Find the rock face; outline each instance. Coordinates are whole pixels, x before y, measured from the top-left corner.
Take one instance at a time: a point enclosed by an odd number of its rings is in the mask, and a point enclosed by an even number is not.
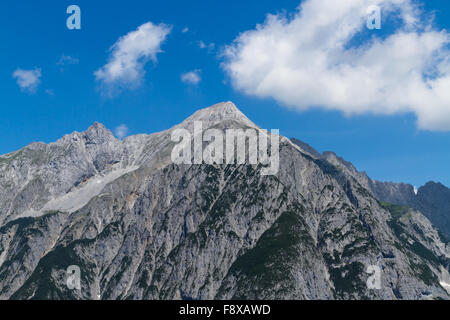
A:
[[[352,164],[337,156],[331,152],[326,152],[322,155],[313,149],[309,145],[305,145],[313,150],[313,151],[307,149],[309,153],[318,153],[317,158],[323,158],[344,170],[355,178],[362,185],[370,191],[380,201],[413,208],[423,213],[443,234],[446,238],[450,239],[450,189],[440,183],[430,181],[417,190],[411,184],[388,182],[382,182],[370,179],[364,172],[357,171]],[[303,142],[294,139],[291,141],[302,147]]]
[[[420,188],[415,192],[413,186],[407,184],[395,183],[387,183],[377,182],[373,191],[380,200],[396,204],[409,206],[420,211],[448,238],[450,238],[450,189],[439,183],[429,182]]]
[[[437,227],[450,239],[450,189],[439,183],[429,182],[418,189],[417,196],[417,206],[433,223]]]
[[[359,174],[348,162],[345,166],[332,156],[320,156],[281,136],[279,172],[275,175],[261,175],[262,164],[175,165],[171,161],[171,133],[176,127],[193,131],[193,121],[202,121],[204,128],[259,128],[244,116],[231,102],[201,110],[170,130],[150,135],[131,136],[120,142],[100,124],[95,124],[85,132],[68,135],[53,144],[33,144],[17,152],[0,157],[0,299],[341,299],[397,299],[450,298],[445,289],[449,276],[450,247],[425,216],[416,210],[381,202],[372,194],[369,177]],[[66,268],[77,265],[81,272],[81,289],[68,289]],[[365,271],[371,266],[380,269],[380,285],[374,290],[366,286],[371,275]]]
[[[388,182],[382,182],[370,179],[365,172],[360,172],[350,163],[339,157],[332,152],[325,152],[321,154],[309,145],[297,139],[291,139],[292,142],[308,153],[316,158],[323,158],[353,177],[363,186],[367,189],[380,201],[398,205],[411,207],[423,213],[443,234],[446,238],[450,239],[450,189],[439,183],[429,182],[417,190],[411,184]]]

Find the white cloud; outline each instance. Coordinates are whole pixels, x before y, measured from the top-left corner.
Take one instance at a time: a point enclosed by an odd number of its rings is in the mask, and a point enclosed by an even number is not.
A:
[[[186,26],[183,30],[182,28],[182,33],[187,33],[189,30],[188,26],[187,28]]]
[[[209,51],[207,52],[212,52],[215,48],[215,44],[213,43],[206,44],[205,42],[200,40],[199,42],[198,40],[198,44],[199,48],[203,49],[207,49]]]
[[[186,73],[183,73],[181,76],[181,81],[187,84],[197,85],[201,80],[201,78],[200,74],[201,70],[197,69]]]
[[[39,68],[34,68],[36,69],[30,70],[16,69],[13,74],[12,76],[16,79],[17,83],[21,89],[23,91],[31,93],[35,93],[40,82],[41,76],[41,69]]]
[[[149,60],[156,62],[158,53],[162,52],[161,45],[171,31],[171,27],[164,24],[155,25],[149,21],[124,36],[120,37],[114,45],[110,49],[111,53],[109,58],[108,63],[94,73],[97,81],[99,81],[110,95],[114,89],[130,88],[134,88],[140,85],[145,74],[144,67]]]
[[[128,133],[129,129],[128,128],[125,124],[120,124],[122,125],[117,126],[114,130],[115,135],[120,139],[122,139],[126,137]]]
[[[341,111],[348,115],[368,113],[379,114],[413,113],[417,115],[419,129],[450,131],[450,40],[448,31],[433,29],[431,20],[424,19],[424,15],[411,0],[304,0],[291,18],[280,15],[268,15],[265,23],[252,30],[241,33],[234,42],[225,49],[223,66],[229,75],[235,88],[250,95],[273,98],[283,105],[299,110],[315,107]],[[383,28],[390,21],[398,21],[399,26],[384,38],[375,37],[376,31],[366,30],[367,8],[371,5],[381,6]],[[360,45],[355,45],[356,36],[363,34],[370,40]]]
[[[68,55],[64,55],[64,53],[60,58],[56,64],[59,66],[74,65],[79,63],[79,59],[72,57]]]

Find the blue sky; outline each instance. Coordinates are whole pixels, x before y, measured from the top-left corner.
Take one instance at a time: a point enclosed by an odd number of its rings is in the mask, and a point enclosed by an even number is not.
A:
[[[378,112],[370,105],[362,112],[349,111],[336,102],[305,94],[298,99],[297,92],[288,93],[289,101],[277,95],[278,82],[261,91],[254,74],[244,74],[245,83],[233,78],[232,70],[240,74],[247,70],[235,69],[231,62],[239,62],[239,57],[223,55],[225,48],[237,40],[236,49],[251,48],[253,41],[238,37],[244,32],[254,30],[257,24],[264,24],[268,13],[285,15],[292,20],[300,0],[258,1],[99,1],[7,1],[0,2],[0,32],[2,44],[0,64],[1,124],[0,154],[14,151],[34,141],[52,142],[67,133],[84,130],[97,120],[112,130],[120,126],[128,128],[127,134],[150,133],[164,130],[178,123],[198,109],[222,101],[232,101],[255,123],[265,128],[279,128],[282,135],[301,139],[321,151],[332,150],[375,179],[386,181],[400,181],[419,186],[432,179],[450,186],[450,126],[446,128],[447,122],[436,122],[440,114],[428,121],[427,112],[422,117],[423,125],[417,123],[420,106],[406,107],[400,110]],[[170,28],[170,32],[161,44],[161,52],[156,55],[156,60],[142,64],[146,75],[141,75],[140,82],[110,96],[94,73],[110,62],[110,47],[122,37],[148,22],[157,25],[162,23]],[[436,16],[430,24],[437,31],[448,30],[450,22],[450,2],[442,0],[427,0],[419,17],[426,20],[431,12]],[[352,38],[352,46],[363,46],[374,37],[385,38],[397,27],[395,19],[386,17],[382,30],[364,31]],[[40,70],[39,83],[34,87],[19,87],[17,80],[20,75],[12,76],[18,70]],[[68,30],[66,26],[66,7],[76,3],[81,9],[81,30]],[[197,84],[181,81],[181,75],[193,71],[201,78]],[[278,33],[290,29],[284,25],[278,29],[266,22],[261,33],[265,36],[275,29]],[[310,108],[297,100],[314,105],[316,101],[321,106]],[[310,77],[312,83],[319,82],[313,73]],[[260,34],[250,32],[248,39]],[[255,47],[262,52],[266,49]],[[441,50],[444,55],[449,51]]]

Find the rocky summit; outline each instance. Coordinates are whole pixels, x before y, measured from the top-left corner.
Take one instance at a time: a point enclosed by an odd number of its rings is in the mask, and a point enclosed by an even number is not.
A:
[[[96,123],[84,132],[74,132],[51,144],[34,143],[18,151],[0,157],[0,299],[449,299],[450,243],[428,218],[444,216],[445,208],[420,207],[425,195],[436,196],[435,192],[402,193],[398,185],[380,185],[331,152],[321,154],[303,142],[280,137],[278,173],[274,175],[261,175],[262,164],[174,164],[171,160],[173,130],[181,128],[192,131],[194,121],[201,121],[204,128],[258,128],[229,101],[199,111],[170,130],[148,135],[138,135],[119,140],[101,124]],[[69,286],[67,269],[72,266],[79,267],[80,287]]]

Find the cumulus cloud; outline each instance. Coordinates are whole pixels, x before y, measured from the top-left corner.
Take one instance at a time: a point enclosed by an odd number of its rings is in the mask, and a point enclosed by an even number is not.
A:
[[[20,69],[16,69],[12,75],[14,79],[16,79],[17,83],[23,92],[24,91],[30,93],[35,93],[40,82],[41,76],[41,69],[39,68],[34,68],[36,69],[28,70]]]
[[[128,133],[129,129],[128,128],[125,124],[122,124],[118,126],[114,129],[114,132],[117,138],[122,139],[126,137]]]
[[[432,20],[425,17],[413,0],[304,0],[292,16],[268,15],[266,21],[254,29],[241,33],[234,42],[225,48],[223,66],[236,88],[250,95],[273,98],[283,105],[299,110],[316,107],[341,111],[348,115],[368,113],[379,114],[413,113],[417,116],[419,129],[450,131],[450,84],[449,33],[445,30],[436,30],[432,25]],[[375,36],[376,32],[366,29],[367,7],[377,4],[381,8],[383,28],[390,21],[393,31],[382,37]],[[360,44],[359,39],[367,39]]]
[[[181,76],[181,80],[182,82],[187,84],[196,85],[201,81],[201,77],[200,74],[201,70],[197,69],[186,73],[183,73]]]
[[[124,36],[120,37],[114,45],[110,49],[110,55],[108,63],[94,73],[97,81],[111,94],[113,89],[134,88],[140,85],[145,74],[144,67],[149,60],[157,63],[157,54],[162,52],[161,45],[165,40],[171,30],[170,26],[163,24],[156,25],[150,22],[147,22]]]

